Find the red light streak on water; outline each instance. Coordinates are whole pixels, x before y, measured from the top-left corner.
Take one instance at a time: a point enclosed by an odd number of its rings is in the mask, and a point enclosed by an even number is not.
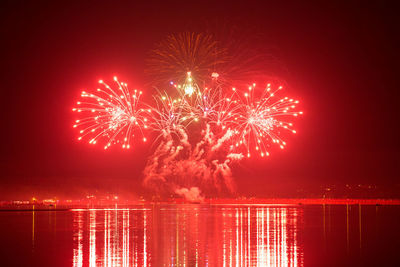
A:
[[[89,252],[90,252],[89,258],[90,258],[89,262],[89,266],[91,267],[95,267],[96,265],[96,212],[94,211],[90,211],[90,226],[89,224],[90,230],[90,248]]]
[[[130,254],[129,243],[130,239],[129,228],[129,211],[123,211],[123,267],[130,266]]]
[[[75,243],[75,247],[73,253],[73,266],[75,267],[79,267],[83,266],[83,246],[82,242],[83,236],[83,228],[82,230],[83,224],[82,217],[83,213],[81,212],[77,212],[74,217],[74,227],[76,231],[73,238]]]
[[[144,225],[143,232],[144,232],[143,241],[144,245],[143,252],[143,266],[147,266],[147,230],[146,219],[147,219],[146,215],[146,211],[144,211],[144,217],[143,221]]]

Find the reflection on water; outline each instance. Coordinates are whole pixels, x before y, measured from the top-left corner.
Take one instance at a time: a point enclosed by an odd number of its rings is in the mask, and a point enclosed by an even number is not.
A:
[[[29,211],[0,211],[0,248],[1,266],[180,266],[348,266],[398,266],[398,249],[400,245],[400,206],[360,205],[356,204],[340,205],[249,206],[241,205],[151,205],[146,203],[126,209],[95,209],[43,210],[35,208]]]
[[[73,266],[149,266],[147,259],[149,252],[147,248],[148,238],[147,234],[149,221],[147,217],[147,209],[90,209],[88,210],[73,210],[73,230],[74,234],[73,257]],[[88,232],[88,236],[83,234]]]
[[[74,234],[73,255],[73,266],[302,266],[303,260],[302,248],[298,241],[298,230],[302,217],[302,211],[293,207],[212,207],[203,207],[199,205],[187,206],[166,206],[138,209],[73,210],[73,230]]]

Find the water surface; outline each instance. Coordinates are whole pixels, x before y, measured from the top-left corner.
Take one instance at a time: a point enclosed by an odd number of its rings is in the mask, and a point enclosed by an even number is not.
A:
[[[74,209],[59,211],[0,211],[0,226],[2,266],[345,266],[400,266],[398,258],[400,246],[399,218],[400,206],[349,205],[186,205],[163,204],[131,206],[127,208],[89,209]]]

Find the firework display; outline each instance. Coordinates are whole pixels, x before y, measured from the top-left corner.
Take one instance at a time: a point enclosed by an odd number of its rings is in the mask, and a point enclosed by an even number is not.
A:
[[[212,67],[215,57],[221,56],[221,63],[228,58],[209,35],[185,34],[169,36],[166,42],[159,45],[152,58],[153,70],[160,73],[158,78],[164,81],[168,77],[174,77],[156,88],[158,93],[154,95],[152,103],[142,103],[141,99],[142,91],[129,89],[127,84],[114,79],[115,85],[111,86],[99,80],[100,88],[95,92],[85,91],[81,92],[81,99],[73,109],[80,117],[75,122],[74,127],[78,129],[80,134],[77,140],[85,140],[91,144],[99,144],[106,149],[113,145],[126,149],[132,148],[135,143],[150,140],[154,148],[153,153],[148,159],[144,171],[144,185],[160,194],[186,196],[183,192],[195,192],[202,199],[201,192],[210,195],[224,191],[235,192],[235,186],[233,182],[231,166],[235,162],[255,156],[262,158],[270,155],[274,148],[284,149],[287,144],[285,139],[287,135],[296,133],[291,120],[303,113],[295,108],[299,101],[288,97],[281,97],[280,92],[283,88],[274,84],[257,85],[253,83],[243,86],[233,87],[231,82],[225,82],[225,74],[217,73]],[[179,73],[192,67],[195,72],[187,71],[184,77]]]
[[[79,129],[80,135],[77,140],[87,138],[90,144],[95,144],[102,138],[105,150],[113,144],[119,144],[123,148],[130,148],[132,140],[139,139],[146,142],[145,131],[158,131],[162,136],[174,134],[179,136],[179,132],[183,131],[187,132],[191,124],[200,122],[210,126],[213,133],[220,132],[229,133],[230,149],[250,157],[251,152],[257,152],[262,157],[270,155],[268,150],[274,143],[282,149],[287,145],[281,136],[281,132],[286,131],[296,133],[290,118],[303,114],[301,111],[294,111],[299,101],[287,97],[276,99],[276,94],[283,88],[272,89],[271,84],[267,84],[265,89],[259,90],[254,83],[245,90],[239,90],[232,87],[230,93],[220,87],[214,88],[209,87],[201,88],[194,82],[190,72],[188,72],[185,83],[180,86],[171,81],[171,86],[177,90],[178,95],[175,99],[166,93],[161,93],[155,97],[155,105],[140,104],[141,91],[136,90],[130,91],[125,83],[121,83],[114,77],[118,89],[114,90],[100,79],[99,83],[105,88],[97,90],[96,94],[83,91],[81,95],[82,100],[77,102],[78,107],[72,109],[73,111],[85,114],[84,117],[75,121],[74,127]]]
[[[233,193],[234,188],[231,178],[230,163],[252,155],[269,156],[274,144],[282,149],[287,145],[282,136],[286,133],[295,133],[291,119],[303,113],[295,109],[299,101],[287,97],[276,98],[282,87],[273,88],[270,83],[260,90],[254,83],[244,90],[239,88],[223,88],[212,81],[209,86],[199,87],[194,78],[189,71],[183,84],[177,84],[171,81],[168,89],[154,96],[154,105],[140,103],[141,91],[128,89],[127,84],[114,79],[116,85],[114,89],[102,81],[98,82],[103,86],[96,93],[82,92],[81,99],[73,110],[83,116],[75,122],[74,127],[79,129],[79,140],[84,139],[91,144],[101,143],[105,150],[114,144],[126,149],[131,148],[132,142],[147,141],[145,134],[156,132],[155,142],[156,148],[145,169],[145,184],[158,187],[162,184],[165,188],[159,190],[180,192],[189,189],[180,185],[189,184],[193,188],[203,188],[210,184],[219,190],[226,188]],[[200,137],[195,137],[200,131]]]

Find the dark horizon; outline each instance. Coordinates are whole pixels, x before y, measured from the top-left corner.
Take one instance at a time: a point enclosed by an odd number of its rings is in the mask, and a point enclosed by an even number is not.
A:
[[[390,197],[400,197],[399,192],[399,131],[397,101],[398,20],[391,2],[360,3],[356,1],[337,3],[304,2],[288,4],[256,2],[234,3],[226,2],[181,4],[177,3],[139,4],[132,3],[125,5],[90,2],[10,2],[1,4],[1,26],[3,53],[2,103],[1,108],[3,116],[1,156],[0,199],[22,198],[34,195],[61,196],[110,192],[138,196],[144,192],[141,186],[143,169],[150,145],[139,145],[127,152],[115,147],[106,152],[99,146],[89,146],[76,140],[77,134],[72,127],[75,116],[71,110],[82,89],[95,89],[98,79],[111,80],[114,75],[151,95],[155,91],[143,87],[146,77],[143,72],[147,55],[150,49],[169,34],[186,31],[201,32],[207,31],[207,26],[222,21],[240,27],[247,26],[249,33],[260,33],[264,46],[273,48],[274,53],[286,70],[281,76],[289,86],[284,93],[300,100],[300,108],[305,114],[294,122],[298,134],[287,137],[288,145],[284,151],[273,150],[269,158],[245,160],[233,167],[235,180],[238,186],[238,195],[261,197],[275,192],[279,195],[294,195],[300,190],[315,192],[332,185],[374,185],[391,191]]]

